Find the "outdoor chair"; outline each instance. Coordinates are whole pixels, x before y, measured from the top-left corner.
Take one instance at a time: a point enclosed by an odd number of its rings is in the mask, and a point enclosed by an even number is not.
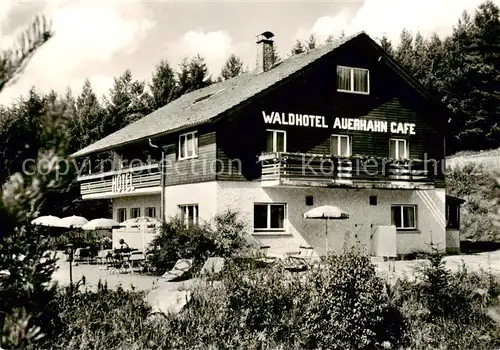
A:
[[[202,268],[200,272],[200,276],[203,277],[207,277],[207,276],[220,273],[223,269],[225,264],[225,259],[221,257],[209,257],[206,261]]]
[[[300,246],[300,251],[296,252],[290,252],[286,253],[286,258],[282,260],[282,266],[286,269],[290,271],[303,271],[316,265],[313,263],[314,255],[314,248],[307,246]]]
[[[191,269],[193,264],[193,260],[191,259],[179,259],[171,270],[162,275],[162,278],[168,281],[172,281],[180,278],[186,274]]]
[[[111,251],[112,250],[102,250],[98,252],[96,259],[97,264],[102,264],[106,263],[108,257]]]
[[[131,272],[133,272],[137,270],[140,272],[143,268],[143,264],[145,260],[145,257],[143,253],[139,251],[136,251],[132,252],[128,259],[128,261]]]

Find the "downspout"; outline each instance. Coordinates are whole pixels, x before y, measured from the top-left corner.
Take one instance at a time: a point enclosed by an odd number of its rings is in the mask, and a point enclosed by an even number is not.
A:
[[[160,219],[163,224],[165,221],[164,209],[165,193],[165,181],[164,176],[165,178],[164,169],[165,155],[165,151],[163,147],[162,148],[160,166],[159,165],[160,171],[160,185],[161,189],[160,210]],[[154,145],[151,141],[151,139],[149,139],[149,146],[153,148],[157,148],[158,150],[159,146],[158,145]]]

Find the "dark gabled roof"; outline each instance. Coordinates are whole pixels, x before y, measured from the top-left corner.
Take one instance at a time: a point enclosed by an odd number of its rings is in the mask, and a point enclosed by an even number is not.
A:
[[[73,158],[109,150],[135,142],[164,135],[210,122],[219,116],[239,106],[252,98],[301,71],[312,63],[329,53],[354,39],[362,37],[379,49],[381,54],[390,62],[390,66],[405,80],[427,99],[442,105],[431,96],[422,85],[409,75],[374,41],[363,31],[340,40],[328,43],[308,52],[292,56],[268,71],[256,74],[251,72],[186,94],[133,123],[70,155]]]
[[[308,52],[293,56],[285,60],[280,64],[268,71],[257,74],[253,73],[247,73],[239,76],[186,94],[133,123],[109,135],[71,155],[72,158],[109,150],[133,142],[155,137],[172,132],[206,123],[225,112],[294,74],[341,45],[361,35],[367,36],[364,31],[337,41],[326,44]]]

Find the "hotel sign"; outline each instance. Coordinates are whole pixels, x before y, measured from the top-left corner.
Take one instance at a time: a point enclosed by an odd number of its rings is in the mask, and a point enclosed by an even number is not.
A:
[[[376,132],[398,134],[415,135],[415,123],[390,122],[382,120],[378,120],[355,118],[341,118],[335,117],[332,129],[341,130],[346,130],[372,132]],[[304,114],[271,112],[269,115],[265,111],[261,111],[266,124],[272,124],[321,128],[329,128],[326,122],[325,116],[308,115]]]
[[[132,173],[126,173],[124,174],[114,175],[112,179],[112,193],[123,193],[130,192],[134,191]]]

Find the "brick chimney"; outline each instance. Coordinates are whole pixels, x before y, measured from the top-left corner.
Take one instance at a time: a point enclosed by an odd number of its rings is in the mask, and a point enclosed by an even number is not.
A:
[[[273,40],[274,34],[268,31],[267,31],[257,36],[257,54],[256,69],[256,73],[261,73],[267,71],[272,68],[274,63]]]

